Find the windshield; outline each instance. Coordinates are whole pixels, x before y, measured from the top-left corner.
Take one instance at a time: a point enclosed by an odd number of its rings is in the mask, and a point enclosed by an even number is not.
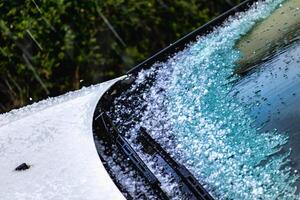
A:
[[[231,18],[224,24],[205,36],[199,37],[197,41],[188,45],[184,50],[177,53],[164,62],[157,62],[149,69],[141,70],[136,76],[132,75],[128,79],[133,78],[134,82],[115,98],[108,112],[109,117],[158,179],[169,198],[174,199],[179,198],[176,182],[167,178],[171,176],[168,171],[161,171],[159,164],[155,163],[154,158],[143,151],[143,145],[138,142],[141,128],[146,129],[151,137],[179,163],[184,163],[185,167],[193,173],[196,178],[215,199],[299,199],[298,184],[299,157],[297,144],[300,138],[299,88],[300,74],[300,50],[299,46],[300,2],[296,0],[270,0],[257,3],[250,9]]]

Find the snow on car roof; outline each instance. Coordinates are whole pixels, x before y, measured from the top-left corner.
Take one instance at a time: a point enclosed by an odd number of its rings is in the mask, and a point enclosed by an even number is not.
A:
[[[95,147],[92,130],[92,120],[94,109],[99,98],[106,90],[120,78],[87,88],[58,97],[42,101],[29,106],[0,115],[0,189],[1,199],[13,200],[22,199],[87,199],[91,200],[102,199],[112,199],[116,200],[124,198],[107,173],[100,160]],[[25,162],[30,168],[26,170],[16,171],[15,168]]]

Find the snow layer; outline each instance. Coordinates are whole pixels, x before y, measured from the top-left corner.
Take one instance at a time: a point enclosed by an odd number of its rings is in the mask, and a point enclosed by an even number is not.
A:
[[[91,200],[112,199],[116,200],[124,198],[107,173],[100,160],[95,147],[92,131],[92,120],[94,109],[99,98],[110,86],[119,79],[117,79],[74,92],[55,98],[51,98],[21,109],[12,111],[6,114],[0,115],[0,200],[15,200],[66,199]],[[30,169],[23,171],[13,171],[16,167],[24,162],[30,165]]]

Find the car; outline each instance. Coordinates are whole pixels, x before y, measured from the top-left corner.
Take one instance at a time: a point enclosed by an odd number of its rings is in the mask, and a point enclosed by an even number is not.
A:
[[[299,199],[298,187],[299,153],[300,109],[300,47],[299,42],[300,2],[296,0],[272,0],[260,1],[248,0],[194,31],[156,54],[132,69],[125,75],[116,79],[43,101],[0,115],[0,189],[1,199],[198,199],[202,200],[225,199]]]
[[[1,115],[0,135],[1,147],[0,154],[1,164],[1,190],[0,188],[1,199],[113,199],[124,199],[124,197],[115,185],[98,157],[92,133],[92,119],[94,108],[100,96],[115,82],[120,79],[115,79],[92,87],[73,92],[54,98],[50,98],[23,108]]]

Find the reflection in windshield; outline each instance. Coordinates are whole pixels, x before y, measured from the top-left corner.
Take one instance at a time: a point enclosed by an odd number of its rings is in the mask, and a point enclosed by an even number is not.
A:
[[[299,37],[300,23],[300,11],[299,13],[300,2],[297,0],[287,0],[277,8],[273,14],[266,19],[256,24],[253,29],[239,40],[236,46],[242,53],[242,58],[238,60],[239,66],[237,70],[239,72],[243,72],[247,71],[253,67],[257,63],[264,59],[269,55],[274,53],[276,49],[282,45],[287,44],[293,39],[297,39]]]
[[[296,184],[298,177],[298,149],[297,145],[300,130],[299,107],[300,90],[298,86],[300,79],[300,68],[299,61],[300,46],[297,37],[297,28],[292,31],[288,30],[274,35],[267,43],[258,42],[268,35],[282,29],[278,26],[292,27],[299,22],[299,9],[295,8],[300,2],[293,0],[268,0],[257,4],[250,10],[231,19],[221,27],[187,47],[164,63],[157,63],[150,69],[141,71],[132,87],[115,100],[109,115],[156,176],[159,177],[165,188],[172,187],[166,191],[170,197],[174,198],[179,195],[175,191],[177,186],[170,187],[175,182],[168,179],[168,172],[154,165],[151,156],[142,154],[141,147],[136,141],[141,127],[147,129],[150,135],[178,161],[187,167],[216,199],[241,199],[245,200],[262,199],[299,199]],[[276,18],[286,15],[289,8],[294,18],[294,23],[277,23]],[[266,22],[269,32],[265,34]]]
[[[300,98],[300,41],[297,41],[282,48],[266,61],[256,66],[256,70],[248,75],[235,86],[235,90],[239,99],[245,104],[251,104],[251,113],[256,119],[255,123],[258,127],[262,125],[261,130],[262,132],[276,130],[281,133],[285,133],[290,137],[284,151],[291,151],[291,163],[289,163],[293,170],[300,171],[300,147],[299,143],[300,139],[300,105],[299,107]]]

